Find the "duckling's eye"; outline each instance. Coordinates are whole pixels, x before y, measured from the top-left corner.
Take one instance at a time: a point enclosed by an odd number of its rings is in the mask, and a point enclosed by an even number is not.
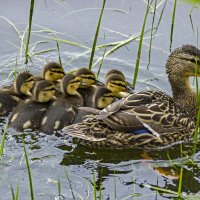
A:
[[[48,74],[51,76],[54,74],[51,72]]]

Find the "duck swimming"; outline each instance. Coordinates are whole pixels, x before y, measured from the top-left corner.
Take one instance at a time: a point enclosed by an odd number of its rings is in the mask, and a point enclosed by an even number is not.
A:
[[[32,88],[34,84],[34,82],[33,75],[30,73],[26,71],[27,72],[22,72],[18,74],[12,86],[10,86],[6,88],[2,88],[0,91],[0,116],[6,115],[10,112],[11,112],[14,107],[20,102],[31,95],[30,91]]]
[[[55,95],[55,86],[52,82],[45,80],[44,80],[37,82],[33,90],[33,95],[31,98],[19,103],[13,110],[13,111],[9,119],[9,125],[19,131],[23,131],[25,129],[30,129],[34,130],[40,128],[42,119],[44,115],[47,111],[51,103],[55,98],[54,93]]]
[[[98,148],[125,148],[131,148],[135,147],[150,148],[165,147],[165,146],[191,139],[194,134],[198,111],[197,100],[197,95],[195,91],[193,91],[189,83],[189,77],[194,76],[200,76],[200,50],[192,45],[183,45],[183,46],[174,50],[169,57],[166,64],[166,71],[172,90],[172,96],[169,95],[162,91],[154,90],[145,91],[132,94],[123,99],[117,101],[104,109],[96,115],[87,118],[81,123],[63,128],[63,133],[70,135],[78,139],[82,144]]]

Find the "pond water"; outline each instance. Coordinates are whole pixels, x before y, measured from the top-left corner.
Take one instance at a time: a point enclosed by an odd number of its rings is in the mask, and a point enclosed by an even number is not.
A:
[[[8,200],[12,198],[10,186],[12,185],[15,191],[19,184],[19,200],[25,200],[30,199],[29,182],[22,141],[25,141],[32,174],[34,195],[36,200],[51,199],[58,199],[58,180],[60,178],[62,199],[73,199],[69,184],[65,174],[65,169],[68,174],[73,192],[76,199],[94,199],[93,184],[97,185],[97,196],[102,195],[102,199],[173,199],[174,195],[158,192],[149,186],[162,188],[178,192],[180,170],[183,165],[183,182],[182,189],[183,195],[190,195],[199,194],[200,186],[199,158],[200,154],[198,148],[196,154],[186,157],[192,153],[192,144],[183,144],[183,150],[187,153],[181,156],[179,145],[162,150],[148,151],[135,149],[129,150],[101,150],[91,149],[75,144],[71,138],[45,135],[37,132],[28,132],[20,133],[8,128],[4,155],[0,163],[0,200]],[[90,52],[100,12],[102,1],[98,0],[76,0],[72,1],[56,0],[50,1],[36,1],[34,13],[30,49],[32,55],[32,62],[29,62],[28,68],[35,74],[39,74],[45,62],[52,60],[58,60],[58,55],[55,39],[59,39],[62,62],[66,71],[70,71],[82,67],[88,67]],[[23,39],[27,27],[29,14],[29,1],[21,0],[19,1],[2,1],[0,8],[0,56],[1,60],[0,69],[1,85],[9,84],[13,79],[13,72],[16,67],[18,71],[25,69]],[[170,93],[170,87],[165,72],[165,64],[170,51],[170,41],[171,19],[174,4],[174,0],[168,0],[157,32],[153,39],[150,64],[147,70],[150,38],[150,32],[145,33],[143,44],[138,80],[135,90],[141,90],[151,88],[158,88]],[[108,0],[106,4],[103,16],[97,45],[108,44],[125,40],[130,36],[141,32],[146,6],[146,1],[136,0]],[[185,44],[198,45],[200,18],[199,8],[194,8],[190,19],[190,13],[192,5],[178,1],[176,10],[172,49]],[[123,71],[128,81],[132,82],[138,47],[138,41],[134,41],[119,49],[105,58],[99,78],[103,80],[104,75],[109,68],[115,68]],[[155,25],[156,27],[165,2],[159,0],[155,17]],[[150,30],[152,24],[153,10],[147,18],[146,30]],[[103,56],[104,48],[96,50],[95,61]],[[0,141],[7,118],[2,118],[0,124],[1,132]],[[65,40],[77,43],[79,45],[71,45],[60,41]],[[99,64],[93,70],[98,71]],[[13,25],[18,29],[19,33],[14,29]],[[113,47],[107,46],[107,50]]]

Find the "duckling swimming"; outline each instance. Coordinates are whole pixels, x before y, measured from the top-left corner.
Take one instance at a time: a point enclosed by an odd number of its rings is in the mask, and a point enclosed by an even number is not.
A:
[[[6,89],[5,88],[0,90],[0,116],[6,115],[10,112],[11,112],[14,107],[21,101],[31,95],[30,91],[32,88],[34,84],[34,82],[33,75],[28,72],[23,72],[19,74],[18,74],[15,81],[14,81],[13,85]]]
[[[80,89],[79,87],[78,91],[82,96],[84,100],[84,106],[91,107],[92,107],[93,103],[93,97],[98,87],[103,84],[97,81],[96,79],[96,75],[90,70],[86,68],[80,68],[75,74],[75,76],[80,77],[81,84],[80,85]]]
[[[80,85],[80,78],[75,76],[71,74],[66,74],[63,78],[61,82],[61,87],[63,95],[62,97],[54,101],[48,110],[43,118],[41,126],[41,131],[45,132],[46,133],[52,133],[57,130],[62,129],[63,127],[68,125],[72,123],[77,113],[77,107],[82,106],[83,106],[83,99],[82,97],[77,91]]]
[[[94,108],[99,109],[99,110],[103,109],[112,103],[113,103],[114,99],[113,93],[108,89],[105,87],[99,87],[96,92],[94,96],[93,104],[90,108],[86,107],[84,107],[78,108],[78,112],[73,122],[73,124],[82,122],[85,117],[89,115],[93,114],[91,107]]]
[[[21,131],[25,129],[38,129],[40,128],[42,119],[51,103],[51,102],[54,98],[55,88],[55,86],[52,82],[45,80],[44,80],[37,82],[33,90],[33,94],[32,98],[20,103],[14,108],[9,120],[9,125],[19,131]]]

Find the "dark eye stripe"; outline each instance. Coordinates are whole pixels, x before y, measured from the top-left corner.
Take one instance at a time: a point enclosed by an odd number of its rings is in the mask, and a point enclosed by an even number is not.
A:
[[[55,70],[51,69],[50,71],[54,73],[66,74],[65,73],[65,72],[61,70]]]
[[[71,81],[70,83],[80,83],[80,80],[73,80],[75,81]]]
[[[82,78],[92,80],[96,80],[96,78],[94,77],[83,76],[79,76]]]
[[[54,88],[49,88],[47,89],[42,90],[44,91],[54,91],[56,89]]]
[[[31,78],[26,81],[24,82],[27,83],[34,81],[34,80],[35,79]]]
[[[111,81],[112,84],[123,87],[125,88],[126,86],[120,83],[113,82]]]

